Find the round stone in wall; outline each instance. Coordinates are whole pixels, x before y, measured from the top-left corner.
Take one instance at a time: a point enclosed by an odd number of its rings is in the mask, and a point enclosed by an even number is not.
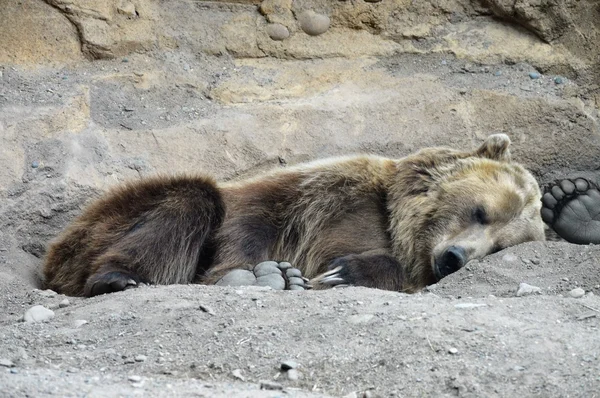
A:
[[[267,25],[267,33],[271,39],[277,41],[281,41],[289,37],[290,35],[288,28],[281,24],[275,23]]]
[[[298,16],[298,20],[303,31],[309,35],[316,36],[325,33],[328,29],[330,25],[330,20],[328,16],[316,13],[312,10],[308,10],[303,12]]]

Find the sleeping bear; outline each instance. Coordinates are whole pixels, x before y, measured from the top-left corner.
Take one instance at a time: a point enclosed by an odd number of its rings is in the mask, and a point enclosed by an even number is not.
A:
[[[90,204],[50,245],[43,269],[45,287],[67,295],[90,296],[123,290],[141,284],[182,284],[193,283],[227,285],[259,284],[278,289],[324,288],[341,285],[356,285],[406,292],[414,292],[458,270],[469,261],[526,241],[544,240],[544,225],[540,215],[541,195],[538,185],[530,173],[510,159],[508,135],[490,135],[476,150],[464,151],[447,148],[427,148],[407,157],[396,159],[367,155],[332,158],[281,169],[240,182],[217,183],[205,175],[162,176],[143,179],[118,186]]]

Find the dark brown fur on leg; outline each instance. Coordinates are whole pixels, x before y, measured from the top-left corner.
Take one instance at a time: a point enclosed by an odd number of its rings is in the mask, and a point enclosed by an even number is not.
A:
[[[225,211],[221,195],[212,179],[204,177],[157,177],[140,182],[128,184],[112,191],[92,204],[50,247],[44,268],[45,283],[46,287],[68,295],[92,295],[105,290],[125,288],[129,279],[159,284],[189,283],[211,263],[210,241],[215,229],[222,223]]]

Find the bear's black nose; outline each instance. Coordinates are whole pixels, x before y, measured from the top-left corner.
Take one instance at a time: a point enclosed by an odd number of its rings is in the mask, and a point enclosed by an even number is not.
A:
[[[450,246],[436,259],[435,264],[435,272],[438,279],[440,279],[460,269],[467,261],[467,257],[465,249],[459,246]]]

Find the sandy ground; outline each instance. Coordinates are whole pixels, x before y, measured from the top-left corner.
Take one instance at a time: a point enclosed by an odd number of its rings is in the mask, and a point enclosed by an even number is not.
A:
[[[128,52],[118,41],[114,58],[90,61],[80,55],[76,40],[55,57],[73,62],[48,63],[48,37],[35,43],[39,51],[24,55],[27,34],[15,34],[9,56],[36,56],[28,62],[0,64],[0,395],[11,397],[79,396],[100,397],[124,396],[291,397],[346,396],[595,397],[600,389],[600,246],[579,246],[560,242],[530,243],[510,248],[476,262],[416,295],[359,288],[298,292],[207,286],[173,286],[145,287],[90,299],[66,297],[40,290],[38,273],[48,241],[81,211],[82,206],[113,184],[151,174],[202,170],[226,181],[311,159],[360,152],[400,157],[428,145],[474,146],[491,133],[503,132],[511,135],[513,157],[533,171],[542,186],[562,177],[584,176],[599,180],[600,131],[590,74],[563,61],[564,48],[547,44],[520,28],[483,15],[453,13],[445,26],[435,13],[435,27],[425,30],[427,7],[403,21],[412,25],[403,31],[375,37],[334,25],[329,34],[310,39],[293,30],[289,46],[252,36],[266,24],[251,0],[233,5],[226,2],[173,2],[168,8],[156,2],[153,16],[158,38],[152,50]],[[38,304],[54,311],[54,316],[42,322],[23,322],[24,313]],[[522,282],[540,289],[533,294],[516,296]],[[99,22],[80,13],[84,30]],[[125,16],[111,21],[126,31]],[[149,23],[140,5],[142,27]],[[45,3],[41,11],[58,13]],[[281,370],[283,361],[295,369]],[[22,16],[15,7],[11,19]],[[542,33],[554,32],[534,24]],[[251,55],[257,45],[263,53]],[[60,35],[75,35],[61,28]]]

